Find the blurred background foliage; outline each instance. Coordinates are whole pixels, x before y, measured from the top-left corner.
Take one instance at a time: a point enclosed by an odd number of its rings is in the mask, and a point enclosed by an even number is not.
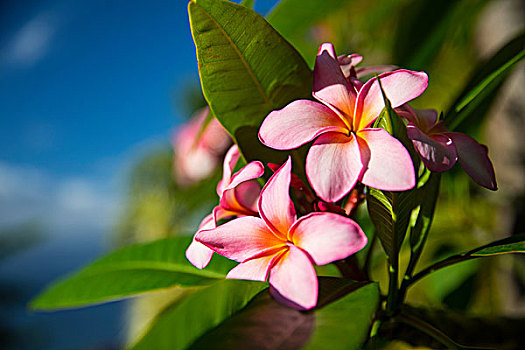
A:
[[[417,108],[431,108],[446,112],[477,67],[488,57],[523,28],[524,6],[518,1],[463,0],[459,1],[407,0],[384,0],[306,1],[282,0],[266,18],[299,50],[307,62],[312,66],[319,43],[334,42],[338,54],[358,52],[364,56],[364,65],[394,64],[407,69],[426,71],[431,79],[426,92],[411,105]],[[442,176],[441,190],[436,213],[428,242],[417,270],[445,257],[509,235],[525,232],[524,220],[523,151],[523,138],[516,133],[516,128],[523,130],[525,115],[523,85],[524,63],[514,69],[510,78],[494,95],[492,106],[483,105],[474,117],[461,124],[459,129],[489,146],[489,154],[495,165],[500,191],[492,193],[477,186],[458,166]],[[127,177],[128,187],[126,205],[115,228],[119,245],[146,241],[174,235],[192,235],[198,224],[217,202],[215,187],[222,171],[221,166],[207,177],[190,185],[178,185],[173,175],[177,165],[173,160],[178,149],[162,148],[140,157]],[[522,256],[508,256],[467,262],[444,269],[418,283],[408,294],[408,304],[455,310],[474,315],[490,315],[523,316],[525,309],[525,261]],[[148,321],[143,310],[153,317],[155,308],[164,305],[163,294],[138,300],[129,314],[142,317],[131,317],[131,335]],[[386,265],[383,253],[377,243],[371,260],[372,279],[380,279],[382,288],[387,285]],[[205,104],[198,88],[192,88],[182,103],[184,110],[196,110]],[[372,232],[372,227],[363,210],[360,223],[366,232]],[[407,245],[402,251],[400,263],[407,263],[410,249]],[[319,270],[321,274],[332,275],[337,271],[330,266]],[[282,14],[294,12],[285,21]],[[390,346],[398,349],[399,342]],[[179,109],[182,101],[176,101]]]

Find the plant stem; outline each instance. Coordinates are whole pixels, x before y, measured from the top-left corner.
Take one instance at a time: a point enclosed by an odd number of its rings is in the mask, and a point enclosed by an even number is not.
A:
[[[369,269],[370,269],[371,258],[377,241],[377,235],[378,234],[374,233],[370,242],[370,244],[368,250],[366,254],[365,259],[363,266],[363,271],[369,280],[370,273]]]
[[[453,264],[475,258],[473,255],[472,257],[467,254],[462,254],[454,255],[448,258],[437,263],[431,265],[417,273],[413,277],[406,280],[406,286],[407,288],[419,280],[431,273],[435,271]]]
[[[389,285],[386,306],[387,316],[393,316],[397,312],[398,306],[398,273],[399,267],[398,260],[398,256],[396,253],[389,261]]]
[[[409,325],[423,332],[436,340],[442,344],[448,349],[487,349],[485,348],[479,348],[467,347],[459,344],[454,341],[441,331],[430,324],[414,315],[410,314],[406,312],[402,312],[398,317],[399,321]]]

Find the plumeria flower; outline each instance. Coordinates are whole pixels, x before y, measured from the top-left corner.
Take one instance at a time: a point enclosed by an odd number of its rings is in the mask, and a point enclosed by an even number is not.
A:
[[[175,178],[178,184],[185,186],[191,185],[211,175],[218,165],[223,154],[231,143],[231,140],[226,131],[214,117],[202,132],[201,130],[209,112],[209,108],[207,107],[196,112],[189,122],[182,126],[175,134],[173,140],[173,145],[175,150],[174,169]]]
[[[217,193],[220,199],[219,205],[214,208],[212,212],[201,221],[197,232],[202,230],[215,228],[218,221],[229,217],[238,216],[258,216],[258,212],[257,203],[261,190],[260,186],[255,179],[263,175],[264,171],[264,167],[260,161],[252,161],[232,176],[233,170],[240,156],[237,145],[233,145],[227,153],[224,162],[223,176],[217,187]],[[195,236],[192,242],[186,251],[186,257],[193,265],[200,269],[206,267],[209,263],[213,255],[213,251],[202,244],[196,241]]]
[[[394,70],[398,68],[397,66],[393,65],[367,66],[369,67],[356,67],[363,59],[362,55],[356,54],[352,54],[348,55],[341,55],[336,58],[344,75],[348,79],[358,79],[366,75],[369,75],[375,73],[381,73]]]
[[[297,219],[294,206],[289,194],[291,178],[291,158],[272,176],[262,191],[258,203],[260,218],[248,216],[235,219],[211,230],[203,230],[197,233],[196,240],[204,244],[218,253],[241,263],[228,273],[227,278],[269,281],[274,292],[297,305],[300,309],[311,309],[317,304],[318,282],[313,263],[321,265],[345,258],[366,246],[367,239],[358,225],[351,218],[328,212],[314,212]]]
[[[467,174],[478,184],[490,190],[496,190],[497,186],[493,166],[488,156],[488,151],[486,146],[480,144],[471,137],[462,133],[449,131],[446,127],[443,121],[438,121],[436,110],[415,110],[407,105],[398,108],[398,114],[408,120],[407,131],[407,135],[412,141],[416,150],[426,167],[430,170],[436,172],[443,172],[452,168],[458,160]]]
[[[315,62],[313,96],[322,103],[306,100],[296,100],[280,110],[271,112],[264,121],[259,132],[260,141],[270,147],[282,150],[292,149],[316,139],[309,151],[306,161],[306,174],[313,188],[322,199],[328,202],[335,202],[347,194],[359,180],[365,185],[384,190],[400,191],[412,188],[415,184],[415,173],[409,153],[400,142],[383,129],[370,127],[380,114],[384,107],[384,100],[376,78],[371,79],[360,87],[355,84],[351,85],[341,70],[332,44],[322,44]],[[405,70],[397,70],[379,75],[384,90],[393,107],[397,107],[418,96],[427,88],[428,78],[424,72],[416,72]]]

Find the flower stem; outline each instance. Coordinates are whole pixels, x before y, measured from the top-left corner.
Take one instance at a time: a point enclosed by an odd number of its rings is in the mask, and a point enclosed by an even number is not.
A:
[[[370,266],[371,260],[373,253],[377,240],[377,235],[375,232],[372,236],[368,250],[366,254],[365,259],[363,266],[363,271],[369,279],[370,273]]]
[[[440,330],[436,328],[427,322],[421,319],[416,316],[409,313],[403,311],[399,316],[398,320],[419,330],[433,338],[442,344],[448,349],[475,349],[473,348],[464,346],[457,343],[450,338]],[[482,348],[475,348],[478,349],[484,349]]]
[[[397,313],[398,309],[398,275],[399,267],[398,258],[397,254],[389,258],[389,285],[386,306],[387,315],[392,316]]]

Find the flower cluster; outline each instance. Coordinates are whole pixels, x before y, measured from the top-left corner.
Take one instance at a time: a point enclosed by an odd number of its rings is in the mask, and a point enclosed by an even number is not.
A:
[[[174,164],[178,165],[174,169],[174,175],[178,184],[182,186],[189,186],[211,175],[220,162],[220,159],[231,143],[231,140],[226,131],[215,118],[211,119],[209,123],[204,128],[204,124],[209,114],[209,108],[207,107],[196,112],[187,123],[178,130],[173,137],[173,145],[175,153]]]
[[[314,71],[313,96],[316,100],[295,100],[282,109],[271,112],[263,122],[259,131],[259,138],[266,146],[280,150],[291,150],[313,141],[306,158],[305,169],[307,179],[316,195],[292,171],[291,157],[281,166],[267,164],[275,172],[261,189],[258,180],[265,173],[263,164],[257,161],[251,162],[233,175],[233,170],[240,156],[237,146],[232,147],[225,157],[223,177],[217,188],[220,203],[202,222],[186,254],[189,261],[199,268],[204,268],[209,262],[214,252],[241,263],[229,272],[227,278],[269,281],[272,293],[280,299],[284,299],[301,309],[310,309],[317,304],[318,283],[313,264],[322,265],[346,258],[364,248],[368,240],[359,226],[341,206],[344,197],[355,206],[355,188],[358,183],[381,190],[404,191],[412,189],[416,183],[416,175],[410,154],[400,141],[381,128],[374,128],[373,124],[385,107],[383,92],[401,117],[407,120],[407,133],[427,168],[432,171],[444,171],[450,169],[458,160],[467,173],[479,184],[490,189],[496,189],[494,173],[485,147],[466,135],[447,131],[433,111],[416,111],[406,104],[424,92],[428,84],[428,76],[424,73],[387,66],[360,68],[355,67],[363,59],[360,55],[337,56],[332,44],[322,44],[317,55]],[[296,199],[305,199],[310,205],[301,205],[300,218],[290,194],[292,188]],[[371,72],[384,72],[365,82],[358,79]],[[234,218],[220,225],[219,220]]]

